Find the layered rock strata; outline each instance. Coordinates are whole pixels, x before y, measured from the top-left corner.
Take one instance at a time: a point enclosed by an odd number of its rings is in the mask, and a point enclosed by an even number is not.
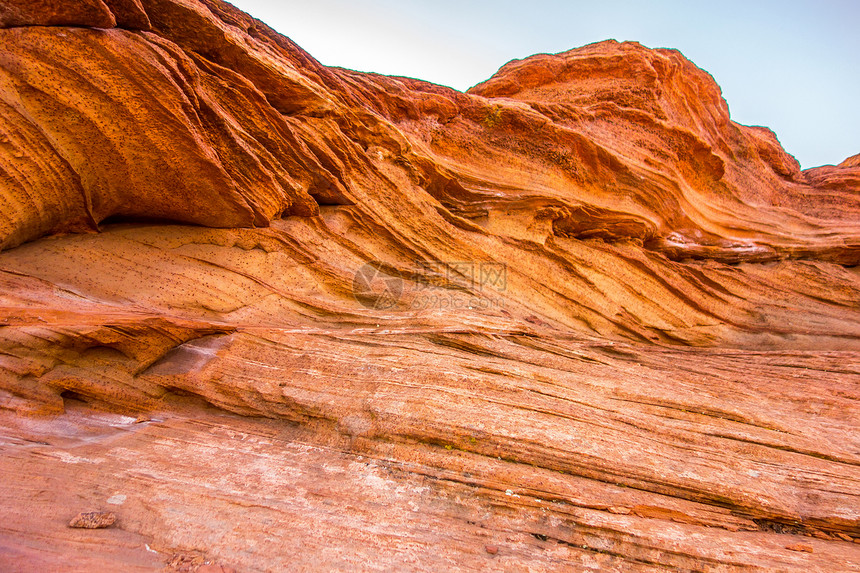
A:
[[[5,524],[0,537],[0,563],[18,571],[230,567],[240,570],[547,570],[849,570],[860,562],[860,408],[860,161],[802,171],[769,130],[733,123],[715,80],[676,52],[611,41],[509,63],[466,94],[420,81],[327,68],[264,24],[218,0],[6,1],[0,7],[0,436]],[[68,530],[69,519],[85,511],[114,512],[118,522],[104,530]]]

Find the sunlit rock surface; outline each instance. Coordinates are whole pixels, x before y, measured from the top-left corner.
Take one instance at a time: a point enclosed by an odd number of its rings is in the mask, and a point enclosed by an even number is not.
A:
[[[734,124],[715,81],[676,51],[609,42],[513,62],[465,94],[428,83],[324,67],[287,39],[231,6],[214,0],[4,1],[0,8],[0,461],[4,523],[0,532],[0,570],[327,570],[745,570],[848,571],[860,566],[860,171],[858,157],[803,172],[768,129]],[[113,512],[118,521],[106,530],[68,529],[69,519],[85,511]]]

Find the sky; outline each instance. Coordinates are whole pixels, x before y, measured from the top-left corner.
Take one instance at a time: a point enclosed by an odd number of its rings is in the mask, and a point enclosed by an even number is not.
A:
[[[301,46],[323,64],[365,71],[418,78],[464,91],[494,74],[506,62],[538,53],[556,53],[605,39],[637,41],[648,47],[675,47],[698,66],[711,73],[721,87],[733,120],[745,125],[763,125],[773,129],[786,150],[797,158],[803,168],[837,163],[860,152],[860,0],[651,0],[525,1],[493,0],[230,0],[235,5],[263,21]]]

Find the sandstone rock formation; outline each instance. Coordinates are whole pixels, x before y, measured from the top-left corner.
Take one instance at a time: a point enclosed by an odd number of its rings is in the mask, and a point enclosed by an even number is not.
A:
[[[860,161],[802,171],[769,130],[732,123],[716,82],[677,52],[612,41],[508,63],[492,78],[464,93],[419,81],[324,67],[283,36],[220,0],[4,1],[0,8],[0,429],[4,527],[0,537],[0,568],[16,570],[312,570],[759,570],[844,571],[860,564],[860,272]],[[115,513],[118,523],[105,530],[68,529],[69,519],[89,510]]]

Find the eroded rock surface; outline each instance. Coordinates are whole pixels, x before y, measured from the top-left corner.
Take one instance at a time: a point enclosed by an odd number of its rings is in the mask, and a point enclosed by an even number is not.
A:
[[[660,570],[850,570],[860,564],[860,272],[860,163],[855,155],[840,164],[802,171],[768,129],[733,124],[716,82],[677,52],[609,42],[510,63],[466,94],[419,81],[324,67],[287,39],[227,4],[212,0],[83,0],[75,2],[5,2],[0,8],[0,457],[4,514],[0,563],[17,570],[291,570]],[[85,531],[65,527],[83,509],[117,514],[110,529]]]

